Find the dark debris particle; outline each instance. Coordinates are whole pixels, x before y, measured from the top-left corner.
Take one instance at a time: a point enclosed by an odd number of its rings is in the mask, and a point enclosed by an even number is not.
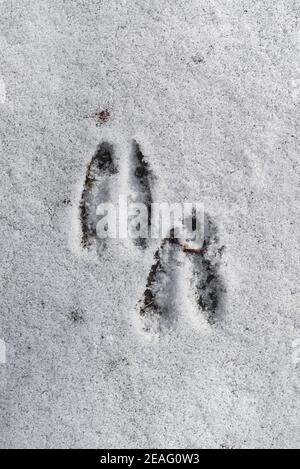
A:
[[[80,309],[73,309],[68,313],[68,317],[71,322],[74,323],[83,323],[84,321],[84,314],[82,310]]]
[[[71,205],[71,200],[68,198],[67,198],[62,201],[64,202],[62,202],[64,206],[68,206]]]
[[[64,198],[66,199],[61,200],[56,203],[56,207],[60,208],[63,207],[71,206],[72,205],[72,201],[68,198]]]
[[[192,59],[195,64],[200,64],[205,62],[205,60],[203,56],[199,54],[197,54],[193,56]]]
[[[97,119],[97,125],[102,125],[108,122],[111,116],[110,110],[106,109],[101,111],[95,114],[95,118]]]

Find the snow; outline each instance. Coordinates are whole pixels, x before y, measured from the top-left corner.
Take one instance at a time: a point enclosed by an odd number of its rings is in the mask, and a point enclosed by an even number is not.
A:
[[[266,2],[259,0],[165,0],[89,0],[3,0],[0,4],[0,103],[1,193],[0,338],[6,345],[6,363],[0,363],[1,387],[1,447],[165,448],[299,448],[299,362],[297,353],[299,341],[299,123],[299,4],[293,0]],[[190,266],[182,258],[176,275],[177,323],[158,336],[143,333],[138,308],[157,246],[154,242],[144,251],[129,242],[113,240],[102,255],[81,248],[79,208],[87,166],[102,140],[113,144],[120,159],[120,179],[113,195],[126,191],[127,160],[133,138],[140,144],[155,176],[153,195],[156,202],[203,202],[206,212],[217,221],[221,243],[226,247],[219,270],[226,286],[226,297],[216,324],[210,326],[195,308],[190,281]],[[93,115],[107,109],[111,112],[108,122],[99,123]]]

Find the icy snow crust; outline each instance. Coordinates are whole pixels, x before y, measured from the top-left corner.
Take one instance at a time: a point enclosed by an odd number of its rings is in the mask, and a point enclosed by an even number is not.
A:
[[[299,73],[299,3],[293,0],[262,1],[258,0],[167,0],[163,2],[152,0],[5,0],[0,3],[0,82],[1,182],[0,235],[1,247],[0,286],[1,307],[0,338],[6,345],[6,364],[0,364],[1,448],[66,447],[268,448],[299,448],[300,345],[299,316]],[[99,144],[104,141],[113,145],[124,170],[133,139],[140,145],[154,175],[153,198],[159,202],[201,202],[218,227],[220,242],[225,248],[219,269],[227,294],[215,322],[211,325],[195,306],[190,280],[191,268],[179,253],[176,275],[176,320],[160,334],[145,331],[138,310],[157,246],[154,242],[144,250],[130,242],[111,242],[103,253],[81,247],[80,204],[87,168]],[[127,187],[125,178],[110,189],[114,196]]]

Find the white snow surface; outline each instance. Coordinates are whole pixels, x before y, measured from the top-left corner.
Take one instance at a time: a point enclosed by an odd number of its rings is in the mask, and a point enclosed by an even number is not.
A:
[[[299,1],[291,0],[3,0],[0,4],[0,149],[1,199],[0,214],[0,338],[6,344],[6,363],[0,363],[1,448],[299,448],[300,351],[299,290],[299,105],[300,88],[299,45]],[[217,321],[211,326],[193,308],[187,266],[181,267],[176,324],[159,336],[142,333],[137,305],[142,296],[157,245],[143,251],[128,243],[112,242],[102,256],[80,247],[79,205],[87,167],[99,143],[104,140],[114,144],[120,159],[128,157],[132,138],[140,144],[155,176],[154,199],[158,202],[200,202],[217,223],[224,252],[220,270],[228,292]],[[97,126],[93,114],[109,109],[110,120]]]

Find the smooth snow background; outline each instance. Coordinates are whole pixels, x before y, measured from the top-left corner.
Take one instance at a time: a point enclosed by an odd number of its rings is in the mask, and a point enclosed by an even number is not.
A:
[[[299,447],[299,415],[300,379],[293,355],[293,345],[299,337],[299,209],[298,102],[300,91],[299,58],[299,2],[292,0],[261,1],[181,0],[41,0],[5,0],[0,3],[0,76],[5,85],[6,97],[0,104],[1,158],[0,238],[1,242],[1,317],[0,336],[7,344],[7,364],[1,366],[1,447],[208,447],[285,447]],[[132,137],[140,143],[156,176],[155,199],[160,202],[200,201],[218,222],[222,243],[226,245],[222,271],[227,288],[226,306],[216,326],[206,327],[186,308],[184,298],[177,327],[157,341],[140,334],[136,306],[141,297],[152,260],[152,252],[143,253],[126,246],[113,245],[102,259],[81,253],[78,243],[78,208],[86,167],[102,138],[108,138],[126,158]],[[110,122],[98,128],[92,115],[106,108],[112,112]],[[79,311],[83,319],[74,324],[71,320],[73,310]]]

